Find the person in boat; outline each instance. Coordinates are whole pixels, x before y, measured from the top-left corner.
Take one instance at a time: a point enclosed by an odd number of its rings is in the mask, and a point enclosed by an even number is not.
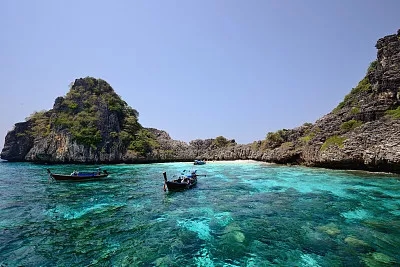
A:
[[[181,183],[188,183],[188,179],[186,177],[182,176],[180,176],[176,181],[175,179],[176,182]]]
[[[71,174],[71,176],[77,176],[78,174],[78,173],[75,169]]]

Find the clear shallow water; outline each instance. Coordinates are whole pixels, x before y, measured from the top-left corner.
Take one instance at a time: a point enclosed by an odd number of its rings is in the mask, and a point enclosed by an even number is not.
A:
[[[54,173],[71,173],[74,169],[91,170],[99,166],[53,165],[45,166],[41,165],[1,162],[0,170],[0,266],[221,266],[400,266],[400,178],[396,176],[270,165],[254,162],[211,162],[201,166],[184,163],[137,165],[119,165],[101,166],[112,174],[108,180],[82,183],[64,182],[49,182],[45,167],[50,167]],[[193,189],[181,192],[164,192],[162,172],[166,171],[169,178],[185,169],[195,168],[207,177],[199,177],[198,185]]]

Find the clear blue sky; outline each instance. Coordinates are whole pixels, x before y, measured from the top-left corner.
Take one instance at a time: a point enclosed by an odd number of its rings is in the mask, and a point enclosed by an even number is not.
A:
[[[52,109],[55,98],[67,94],[69,83],[77,78],[91,76],[106,80],[129,105],[139,111],[141,125],[167,131],[173,139],[185,141],[223,136],[241,143],[264,139],[267,133],[284,128],[293,128],[316,120],[331,111],[363,77],[370,62],[376,58],[376,40],[384,36],[395,33],[400,26],[399,14],[400,0],[290,0],[249,0],[202,0],[106,1],[0,0],[0,61],[0,150],[3,146],[6,133],[35,111]]]

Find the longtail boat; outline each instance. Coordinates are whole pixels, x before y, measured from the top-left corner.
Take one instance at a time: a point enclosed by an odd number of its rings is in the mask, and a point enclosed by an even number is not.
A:
[[[92,172],[79,172],[75,171],[72,173],[68,175],[62,174],[55,174],[50,171],[50,169],[46,169],[52,179],[59,181],[84,181],[97,180],[106,178],[109,174],[106,170],[102,170],[104,171],[102,173],[100,169],[98,171]]]
[[[166,172],[163,172],[164,180],[164,188],[163,186],[164,191],[174,191],[178,191],[192,188],[193,187],[197,184],[197,177],[200,176],[207,176],[205,175],[200,175],[196,174],[197,170],[193,171],[189,174],[182,174],[176,179],[168,181]]]
[[[195,160],[193,164],[196,165],[202,165],[206,164],[206,161],[204,160]]]

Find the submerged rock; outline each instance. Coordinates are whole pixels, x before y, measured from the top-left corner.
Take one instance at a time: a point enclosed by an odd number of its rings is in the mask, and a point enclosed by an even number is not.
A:
[[[334,236],[340,234],[341,231],[339,230],[335,224],[331,223],[323,226],[318,227],[318,231],[319,230],[326,233],[331,236]]]
[[[369,245],[364,241],[356,238],[352,236],[347,236],[349,237],[346,237],[344,241],[348,244],[354,247],[368,247]]]
[[[371,267],[386,266],[394,266],[393,264],[397,263],[396,262],[393,258],[383,253],[377,252],[367,254],[364,258],[363,256],[363,260],[366,265],[367,266]]]

